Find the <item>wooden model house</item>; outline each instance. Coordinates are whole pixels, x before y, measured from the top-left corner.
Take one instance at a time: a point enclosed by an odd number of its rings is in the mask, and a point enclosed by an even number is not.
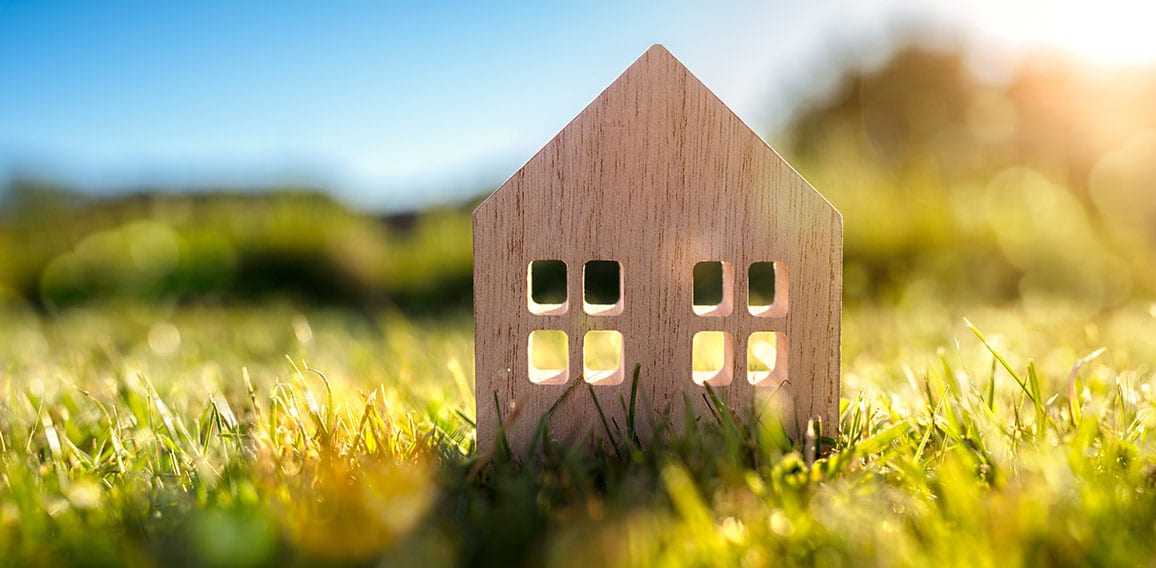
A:
[[[737,413],[756,404],[766,418],[781,420],[790,435],[801,435],[810,419],[820,419],[827,436],[836,432],[838,413],[843,220],[837,211],[663,47],[654,45],[473,213],[478,445],[483,450],[492,446],[501,427],[515,452],[526,452],[542,419],[576,381],[589,383],[611,428],[625,429],[633,368],[640,366],[637,425],[645,432],[664,411],[676,425],[690,413],[690,419],[711,420],[704,398],[706,382]],[[602,437],[607,430],[587,386],[581,384],[549,416],[551,436],[576,443],[589,434]],[[542,298],[533,279],[552,267],[559,290],[554,298]],[[603,291],[597,299],[589,288],[594,273],[601,274]],[[714,285],[715,298],[702,299]]]

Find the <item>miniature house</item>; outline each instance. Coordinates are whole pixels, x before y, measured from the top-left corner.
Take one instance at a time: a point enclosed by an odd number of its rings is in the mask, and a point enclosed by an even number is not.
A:
[[[664,412],[676,426],[685,419],[711,420],[704,396],[707,383],[731,409],[769,410],[793,437],[803,433],[809,420],[821,420],[826,436],[837,429],[842,265],[841,214],[664,48],[655,44],[473,213],[476,348],[476,394],[479,449],[491,448],[501,428],[517,453],[527,450],[544,415],[555,438],[576,443],[605,431],[602,419],[624,430],[634,367],[639,365],[638,426],[644,433]],[[551,297],[540,290],[547,274],[555,288]],[[589,288],[596,275],[601,283],[597,295]],[[561,398],[578,381],[580,388]]]

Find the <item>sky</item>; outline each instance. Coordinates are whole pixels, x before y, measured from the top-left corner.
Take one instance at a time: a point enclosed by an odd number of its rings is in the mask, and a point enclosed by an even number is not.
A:
[[[852,54],[864,65],[883,57],[901,30],[915,22],[934,23],[950,35],[959,30],[991,50],[1014,53],[1040,45],[1058,46],[1090,58],[1124,62],[1156,59],[1156,42],[1145,28],[1156,15],[1141,2],[1103,0],[1090,5],[1064,1],[817,0],[808,2],[675,0],[667,2],[591,0],[579,3],[299,1],[67,2],[0,0],[0,180],[27,175],[96,192],[148,186],[166,189],[263,186],[286,183],[322,186],[350,204],[381,210],[401,210],[471,197],[509,176],[653,43],[663,43],[749,124],[768,137],[781,127],[797,100],[832,87],[843,57]]]

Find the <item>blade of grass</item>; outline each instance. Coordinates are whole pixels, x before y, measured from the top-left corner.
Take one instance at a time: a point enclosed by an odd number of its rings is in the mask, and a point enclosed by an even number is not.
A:
[[[632,375],[630,398],[628,409],[627,422],[627,439],[637,447],[641,446],[637,435],[636,424],[637,398],[641,364],[636,363]]]
[[[503,414],[497,391],[493,391],[493,399],[496,411],[496,415],[498,422],[498,442],[496,446],[501,452],[505,461],[512,461],[513,455],[508,439],[505,426],[502,418]]]
[[[1081,406],[1079,400],[1078,375],[1083,366],[1102,355],[1107,350],[1104,348],[1100,348],[1076,361],[1069,374],[1067,389],[1070,418],[1073,428],[1078,427],[1079,423],[1082,419],[1082,415]]]
[[[617,441],[612,431],[608,420],[599,401],[593,385],[588,384],[587,387],[606,434],[608,442],[613,449],[618,458],[622,460],[622,455]]]
[[[549,420],[560,406],[564,402],[569,398],[579,385],[584,384],[582,381],[576,381],[568,386],[543,416],[540,417],[537,427],[535,429],[535,435],[531,443],[528,454],[530,456],[534,456],[540,442],[546,437],[548,430]]]
[[[1010,364],[989,342],[978,328],[965,318],[964,320],[965,324],[980,341],[989,352],[998,360],[1001,365],[1034,403],[1038,402],[1035,395],[1031,390],[1028,384],[1021,376]]]

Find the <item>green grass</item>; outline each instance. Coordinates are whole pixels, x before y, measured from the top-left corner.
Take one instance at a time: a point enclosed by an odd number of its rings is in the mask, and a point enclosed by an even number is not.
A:
[[[467,315],[419,322],[385,314],[375,320],[339,311],[299,311],[287,305],[242,308],[109,306],[66,311],[50,318],[12,308],[0,315],[0,562],[5,565],[499,565],[884,565],[1149,564],[1156,560],[1156,454],[1148,432],[1156,423],[1151,388],[1155,311],[1141,303],[1098,315],[1061,300],[1047,308],[979,307],[961,315],[931,302],[912,301],[896,307],[854,307],[845,315],[842,435],[834,452],[816,456],[814,441],[785,442],[771,427],[728,420],[726,411],[658,440],[628,440],[586,456],[547,438],[532,466],[473,457],[472,329]]]

